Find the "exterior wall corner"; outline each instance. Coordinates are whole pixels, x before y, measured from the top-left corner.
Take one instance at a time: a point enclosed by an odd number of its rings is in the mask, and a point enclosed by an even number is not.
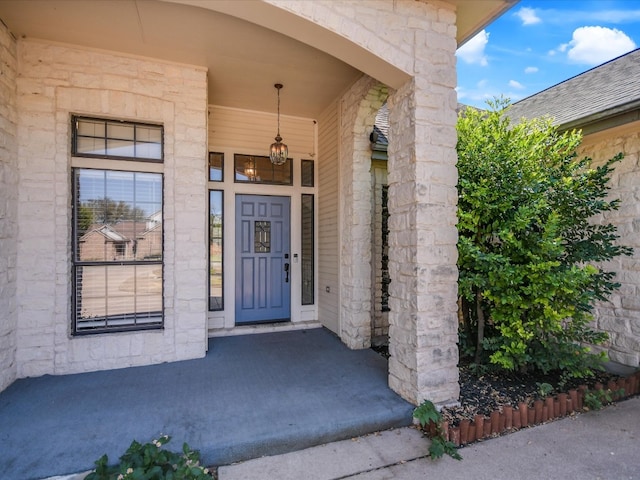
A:
[[[0,23],[0,65],[2,65],[2,76],[0,82],[0,100],[3,106],[0,110],[0,253],[0,326],[0,392],[8,386],[17,378],[17,311],[17,266],[18,202],[19,182],[17,154],[17,113],[16,109],[17,43],[4,24]]]

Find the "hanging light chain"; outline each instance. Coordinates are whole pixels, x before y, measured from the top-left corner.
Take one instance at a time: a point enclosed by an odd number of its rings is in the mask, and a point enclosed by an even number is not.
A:
[[[276,84],[275,86],[277,90],[277,137],[280,137],[280,130],[279,132],[280,124],[280,89],[283,87],[282,84]],[[276,141],[280,141],[283,139],[281,138],[278,140]]]

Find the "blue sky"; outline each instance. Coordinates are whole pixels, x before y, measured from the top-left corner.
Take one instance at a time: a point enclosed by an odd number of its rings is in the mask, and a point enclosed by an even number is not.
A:
[[[522,0],[462,46],[457,53],[458,83],[458,102],[486,108],[486,100],[502,95],[515,102],[579,74],[605,62],[640,47],[640,0]]]

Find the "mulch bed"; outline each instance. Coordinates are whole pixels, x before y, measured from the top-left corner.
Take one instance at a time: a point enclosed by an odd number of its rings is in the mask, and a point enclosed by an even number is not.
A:
[[[494,371],[478,374],[468,365],[461,365],[459,372],[460,394],[459,405],[442,408],[443,427],[447,429],[445,436],[447,440],[454,431],[456,438],[454,443],[458,446],[480,439],[504,434],[522,427],[531,426],[555,419],[583,408],[582,402],[584,390],[609,389],[613,391],[619,388],[615,382],[620,380],[618,376],[604,371],[594,371],[592,377],[579,379],[569,379],[562,384],[560,374],[522,374],[514,372]],[[563,403],[562,414],[558,412],[560,395],[565,403],[569,392],[578,390],[579,405],[566,404],[571,410],[566,410]],[[635,386],[625,385],[626,389],[633,388],[634,392],[625,392],[624,397],[640,393],[640,374],[636,374]],[[372,347],[378,353],[386,358],[390,357],[386,346]],[[465,430],[481,432],[477,426],[480,421],[484,429],[480,437],[470,434],[467,439]],[[534,415],[534,407],[537,402],[539,408],[544,408],[544,414],[540,416],[540,411]],[[547,384],[552,387],[552,391],[543,391],[540,384]],[[504,419],[505,415],[509,417],[513,414],[514,421]],[[527,404],[523,412],[517,407]],[[528,416],[530,421],[518,421]],[[543,402],[546,406],[540,407]]]
[[[461,366],[459,374],[460,390],[460,405],[443,408],[441,412],[445,420],[449,421],[452,426],[457,424],[464,419],[472,419],[477,415],[489,416],[494,411],[506,405],[516,407],[521,402],[525,402],[532,406],[535,400],[543,398],[539,384],[546,383],[555,388],[550,394],[555,394],[578,388],[581,385],[586,385],[591,390],[599,383],[606,386],[610,380],[617,379],[615,375],[605,372],[598,371],[594,372],[594,376],[587,379],[572,379],[567,381],[562,389],[559,388],[560,376],[556,374],[548,375],[521,374],[513,372],[491,372],[477,376],[469,366]]]

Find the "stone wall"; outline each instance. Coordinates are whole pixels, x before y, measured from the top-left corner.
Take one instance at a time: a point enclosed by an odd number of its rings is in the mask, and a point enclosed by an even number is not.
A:
[[[16,113],[16,75],[17,63],[16,42],[3,23],[0,22],[0,392],[16,379],[17,371],[16,355],[17,335],[17,317],[16,300],[17,278],[16,262],[17,258],[18,204],[17,120]]]
[[[600,165],[620,152],[624,153],[624,159],[616,165],[610,184],[612,198],[619,198],[621,202],[619,210],[610,212],[595,221],[615,224],[618,228],[619,244],[631,247],[635,250],[632,256],[621,256],[602,266],[606,269],[617,273],[615,281],[621,284],[620,289],[613,293],[608,302],[599,303],[595,311],[596,327],[608,333],[610,338],[605,348],[610,360],[625,365],[636,367],[640,366],[640,121],[625,126],[590,135],[584,139],[579,152],[594,159],[594,166]]]
[[[206,212],[207,90],[206,72],[203,68],[168,63],[37,41],[20,40],[18,44],[18,139],[20,182],[18,269],[18,377],[108,369],[200,357],[206,352],[206,299],[202,291],[206,282]],[[165,161],[161,167],[164,177],[164,295],[165,325],[163,330],[71,337],[70,302],[71,200],[70,118],[72,113],[163,124]]]

